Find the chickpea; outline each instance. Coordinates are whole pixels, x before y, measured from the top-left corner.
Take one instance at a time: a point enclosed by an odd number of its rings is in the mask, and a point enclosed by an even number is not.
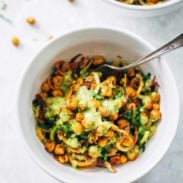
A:
[[[153,106],[152,105],[152,101],[150,96],[143,96],[142,99],[142,103],[144,104],[144,108],[148,110],[151,110]]]
[[[92,64],[96,66],[99,65],[103,64],[105,61],[103,56],[95,56],[93,60],[93,63]]]
[[[120,129],[122,129],[129,126],[129,124],[127,120],[125,119],[118,119],[117,121],[117,125],[118,125]]]
[[[161,112],[158,110],[152,109],[154,110],[151,110],[150,114],[150,118],[154,120],[159,120],[161,117]]]
[[[132,87],[128,86],[127,88],[126,86],[126,94],[130,97],[135,97],[136,96],[136,92]]]
[[[94,107],[97,108],[100,106],[101,106],[101,102],[100,101],[96,99],[92,99],[92,101],[91,101]]]
[[[57,155],[63,155],[65,152],[64,145],[62,144],[57,144],[55,147],[54,153]]]
[[[135,75],[135,70],[136,69],[132,68],[128,70],[127,75],[129,77],[134,77]]]
[[[75,110],[78,108],[78,99],[76,98],[72,98],[69,102],[69,106],[68,106],[70,110],[74,111]]]
[[[45,143],[45,149],[49,152],[53,152],[55,148],[55,144],[56,145],[54,141],[49,141]]]
[[[108,82],[113,85],[115,85],[117,80],[116,81],[116,77],[114,76],[110,76],[105,80]]]
[[[52,80],[55,85],[61,85],[62,81],[63,77],[62,79],[62,76],[55,76]]]
[[[153,104],[151,103],[146,103],[144,106],[145,109],[150,110],[153,108]]]
[[[127,156],[125,155],[121,155],[120,158],[121,164],[123,164],[127,162]]]
[[[80,84],[78,83],[76,83],[72,85],[72,88],[74,92],[77,92],[80,87]]]
[[[121,144],[124,146],[128,147],[132,146],[134,142],[133,137],[129,135],[130,136],[126,136],[124,140],[123,140]]]
[[[98,145],[101,147],[105,147],[107,145],[108,139],[107,137],[100,137],[98,140]]]
[[[160,107],[158,103],[154,103],[153,105],[153,109],[158,110],[160,109]]]
[[[58,156],[57,159],[60,163],[64,164],[68,162],[69,160],[68,155],[66,154],[64,155]]]
[[[33,25],[37,22],[36,21],[34,17],[28,17],[26,20],[27,23],[31,25]]]
[[[115,136],[113,135],[115,135],[113,130],[108,130],[108,131],[105,135],[105,136],[111,138]]]
[[[160,98],[160,94],[157,92],[152,92],[151,94],[151,98],[154,103],[155,103],[159,102]]]
[[[80,135],[83,131],[83,125],[82,127],[81,123],[77,122],[74,122],[72,126],[72,130],[73,130],[75,134]]]
[[[110,158],[110,163],[113,164],[117,165],[126,163],[127,161],[127,156],[125,155],[116,155]]]
[[[100,106],[99,109],[99,111],[102,117],[107,117],[108,115],[107,109],[104,107]]]
[[[112,88],[111,88],[107,86],[103,86],[101,90],[101,96],[107,97],[111,97],[112,95]]]
[[[77,113],[76,116],[76,120],[80,122],[84,119],[84,117],[82,113]]]
[[[53,92],[52,90],[52,95],[55,97],[62,97],[63,95],[62,91],[58,90],[54,90]]]
[[[11,41],[14,46],[19,46],[20,42],[19,38],[15,37],[13,37]]]
[[[127,152],[127,154],[128,160],[132,161],[136,159],[139,155],[139,150],[138,146],[135,146],[134,148]]]
[[[114,121],[118,118],[118,113],[114,112],[112,112],[109,116],[109,120]]]
[[[46,82],[44,82],[41,86],[41,91],[46,92],[48,92],[50,89],[49,84]]]
[[[84,82],[83,78],[78,78],[77,82],[80,86],[84,84]]]

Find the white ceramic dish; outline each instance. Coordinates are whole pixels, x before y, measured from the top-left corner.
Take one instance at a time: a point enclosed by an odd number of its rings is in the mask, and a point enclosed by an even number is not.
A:
[[[43,146],[37,138],[35,134],[35,122],[33,117],[31,104],[35,94],[39,91],[39,86],[49,73],[52,65],[58,58],[69,59],[78,53],[83,53],[87,55],[91,55],[100,54],[109,59],[114,58],[118,55],[121,55],[125,60],[132,61],[140,56],[144,55],[154,49],[151,45],[144,40],[129,32],[128,31],[116,30],[109,28],[89,28],[75,31],[62,35],[49,43],[38,52],[29,63],[24,72],[20,86],[18,97],[18,125],[22,140],[28,152],[36,163],[51,175],[58,179],[68,183],[95,183],[100,182],[111,183],[111,181],[116,183],[120,182],[131,182],[141,177],[154,167],[161,159],[169,147],[175,134],[178,123],[179,113],[179,102],[177,90],[173,76],[168,66],[164,61],[158,62],[151,62],[141,67],[146,72],[150,72],[156,75],[160,85],[161,101],[161,105],[162,119],[159,125],[157,132],[147,145],[146,150],[136,161],[127,163],[123,166],[117,167],[117,173],[113,174],[102,168],[96,168],[79,171],[74,169],[69,166],[59,164],[52,156],[45,151]]]
[[[178,9],[179,7],[180,9],[183,5],[183,1],[181,0],[167,0],[164,2],[163,3],[151,6],[145,6],[129,5],[124,3],[118,2],[114,0],[103,0],[105,1],[120,8],[122,13],[127,16],[140,17],[158,16],[164,14],[169,13]]]

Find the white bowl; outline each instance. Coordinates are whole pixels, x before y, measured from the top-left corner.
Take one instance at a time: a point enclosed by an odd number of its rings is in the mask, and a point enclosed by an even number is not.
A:
[[[120,8],[121,8],[121,13],[128,16],[138,17],[142,17],[157,16],[164,14],[169,13],[178,9],[179,7],[180,9],[183,5],[183,1],[181,0],[166,0],[165,2],[158,4],[150,6],[145,6],[131,5],[119,2],[115,0],[103,0],[105,1]]]
[[[121,55],[126,60],[130,62],[139,57],[148,53],[154,49],[151,45],[141,38],[127,31],[117,30],[109,28],[87,28],[70,32],[59,37],[52,41],[40,50],[33,58],[28,65],[22,77],[18,97],[18,125],[23,143],[24,143],[25,147],[35,162],[47,172],[58,179],[68,183],[93,183],[105,181],[105,183],[131,182],[141,177],[154,167],[161,159],[169,147],[175,134],[178,123],[179,113],[179,102],[177,90],[174,78],[167,64],[163,61],[156,61],[146,64],[141,68],[146,72],[150,72],[156,75],[160,86],[159,92],[161,93],[161,105],[162,119],[158,127],[157,133],[155,135],[148,143],[145,151],[136,161],[127,163],[123,166],[117,167],[117,173],[114,174],[109,172],[104,168],[96,168],[80,171],[76,170],[69,166],[59,164],[50,154],[46,152],[42,144],[37,138],[35,134],[35,121],[33,116],[31,103],[35,95],[39,90],[40,85],[49,74],[50,73],[52,64],[59,58],[65,59],[66,60],[71,58],[78,53],[82,53],[86,55],[93,55],[100,54],[109,59],[114,59],[117,55]]]

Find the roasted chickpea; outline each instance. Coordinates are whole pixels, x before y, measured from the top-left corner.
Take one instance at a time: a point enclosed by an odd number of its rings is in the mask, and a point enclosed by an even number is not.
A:
[[[107,109],[104,107],[100,106],[99,109],[99,111],[102,116],[103,117],[107,117],[108,115]]]
[[[75,110],[78,108],[78,99],[76,98],[72,98],[69,102],[69,106],[68,106],[70,110],[74,111]]]
[[[72,130],[73,130],[75,134],[80,135],[83,131],[83,127],[80,122],[74,122],[72,126]]]
[[[76,120],[80,122],[84,119],[84,117],[82,113],[77,113],[76,116]]]
[[[127,88],[126,86],[126,94],[130,97],[135,97],[136,95],[136,89],[135,91],[132,87],[128,86]]]
[[[31,25],[33,25],[37,22],[36,21],[34,17],[28,17],[26,20],[27,23]]]
[[[160,109],[160,105],[158,103],[154,103],[153,105],[153,109],[158,110]]]
[[[144,106],[145,109],[150,110],[153,108],[153,104],[151,103],[146,103]]]
[[[95,56],[93,59],[93,60],[92,64],[96,66],[99,65],[103,64],[105,61],[103,56]]]
[[[53,152],[55,148],[56,143],[53,141],[49,141],[45,143],[45,149],[49,152]]]
[[[101,90],[101,96],[107,97],[111,97],[112,95],[112,88],[107,86],[103,86]]]
[[[124,146],[129,147],[133,145],[134,141],[133,137],[129,135],[125,137],[121,144]]]
[[[62,91],[58,90],[53,90],[52,93],[53,96],[58,97],[62,97],[63,95]]]
[[[118,125],[120,129],[122,129],[129,126],[129,124],[127,120],[125,119],[121,119],[123,118],[117,120],[117,125]]]
[[[118,113],[116,112],[112,112],[109,116],[109,120],[114,121],[118,118]]]
[[[98,140],[98,145],[101,147],[105,147],[107,145],[108,139],[107,137],[100,137]]]
[[[154,110],[150,111],[150,118],[154,120],[159,120],[161,117],[161,112],[158,110],[152,109]]]
[[[57,155],[63,155],[65,152],[64,145],[62,144],[57,144],[55,147],[54,153]]]
[[[50,89],[49,84],[46,82],[44,82],[41,86],[41,91],[46,92],[48,92]]]
[[[80,86],[84,84],[84,82],[83,78],[78,78],[77,82]]]
[[[92,99],[92,101],[91,101],[94,107],[97,108],[100,106],[101,106],[101,102],[100,101],[96,99]]]
[[[66,154],[64,155],[58,156],[57,159],[60,163],[64,164],[68,162],[69,160],[68,155]]]
[[[160,98],[160,94],[157,92],[152,92],[151,96],[152,102],[156,103],[159,102]]]
[[[127,156],[123,155],[116,155],[110,158],[110,163],[113,164],[117,165],[126,163],[127,161]]]
[[[15,37],[13,37],[11,41],[13,45],[17,47],[18,45],[19,47],[20,42],[19,38]]]
[[[115,136],[113,135],[115,135],[113,130],[108,130],[106,134],[105,135],[105,136],[111,138]]]
[[[62,79],[62,76],[56,75],[58,76],[55,76],[52,80],[55,85],[61,85],[63,77]]]
[[[115,76],[109,76],[106,80],[107,83],[114,85],[116,84],[116,80],[117,81]]]

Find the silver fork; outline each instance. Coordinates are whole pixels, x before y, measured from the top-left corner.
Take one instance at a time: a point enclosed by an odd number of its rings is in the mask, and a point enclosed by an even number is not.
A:
[[[135,67],[145,63],[151,61],[156,58],[164,54],[174,50],[178,48],[183,46],[183,33],[178,36],[161,47],[147,55],[138,59],[132,63],[122,67],[118,67],[107,64],[104,64],[96,68],[95,70],[100,71],[105,71],[103,70],[107,69],[118,71],[121,71]]]

